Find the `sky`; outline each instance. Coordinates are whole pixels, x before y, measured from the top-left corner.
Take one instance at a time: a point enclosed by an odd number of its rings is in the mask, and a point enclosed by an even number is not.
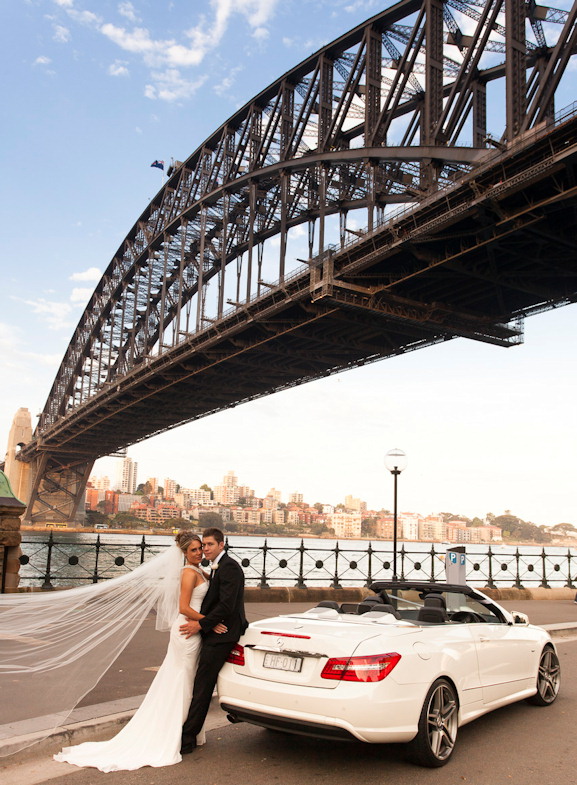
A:
[[[149,165],[155,160],[186,159],[205,138],[254,95],[314,51],[385,7],[376,0],[133,0],[4,0],[0,9],[0,62],[5,76],[3,81],[0,210],[0,453],[18,407],[28,407],[34,419],[42,409],[67,344],[96,283],[135,220],[162,184],[162,173]],[[393,479],[384,466],[384,456],[393,447],[406,451],[409,463],[399,480],[399,509],[425,514],[446,511],[471,517],[510,512],[536,524],[577,523],[576,305],[527,319],[523,345],[505,349],[459,339],[285,391],[204,419],[129,448],[128,454],[139,463],[139,479],[171,477],[183,486],[216,485],[230,469],[260,496],[273,487],[282,490],[284,502],[292,492],[303,493],[306,501],[338,504],[349,494],[365,500],[370,508],[392,508]],[[114,476],[118,461],[102,459],[94,472]],[[577,99],[572,85],[564,91],[559,108]]]

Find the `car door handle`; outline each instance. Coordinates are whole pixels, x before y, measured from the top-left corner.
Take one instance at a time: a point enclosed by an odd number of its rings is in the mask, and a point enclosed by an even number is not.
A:
[[[490,638],[482,636],[479,637],[479,642],[489,642],[490,640]]]

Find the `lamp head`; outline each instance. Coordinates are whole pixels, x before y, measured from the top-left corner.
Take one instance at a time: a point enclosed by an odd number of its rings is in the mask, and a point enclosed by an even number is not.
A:
[[[397,474],[403,471],[407,466],[407,457],[405,452],[397,448],[394,448],[387,453],[385,457],[385,466],[392,474]]]

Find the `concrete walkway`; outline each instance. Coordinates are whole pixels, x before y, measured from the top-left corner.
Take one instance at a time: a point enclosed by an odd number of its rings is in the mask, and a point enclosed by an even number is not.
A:
[[[4,768],[3,781],[9,767],[32,759],[40,755],[47,756],[72,743],[109,738],[129,720],[140,703],[164,657],[169,634],[155,632],[153,619],[148,619],[134,638],[95,689],[89,693],[72,713],[65,725],[56,728],[46,737],[46,730],[54,725],[50,717],[42,717],[0,726],[0,773]],[[526,600],[502,601],[501,605],[510,610],[516,610],[527,614],[531,622],[547,628],[554,638],[577,638],[577,604],[571,600]],[[288,613],[299,613],[311,607],[310,603],[247,603],[247,618],[252,621]],[[207,731],[229,725],[225,716],[214,699],[208,719]],[[30,776],[27,785],[43,781]],[[21,748],[23,740],[27,747],[12,755],[12,750]]]

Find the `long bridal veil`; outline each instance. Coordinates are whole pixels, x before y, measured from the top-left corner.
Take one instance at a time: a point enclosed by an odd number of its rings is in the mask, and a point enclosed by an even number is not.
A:
[[[18,736],[19,722],[41,717],[45,736],[64,722],[78,702],[93,688],[133,637],[152,609],[156,610],[156,629],[168,630],[178,613],[178,597],[183,555],[177,545],[172,545],[164,552],[125,575],[99,584],[53,592],[0,595],[0,725],[12,725],[14,738]],[[23,738],[11,745],[10,754],[31,744],[38,738]]]

